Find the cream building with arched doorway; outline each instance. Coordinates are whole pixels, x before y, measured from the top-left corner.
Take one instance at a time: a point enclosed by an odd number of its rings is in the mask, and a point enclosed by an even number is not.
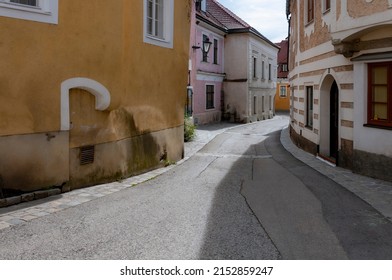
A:
[[[297,145],[310,152],[340,166],[349,168],[359,173],[392,181],[391,169],[392,163],[392,11],[392,0],[373,1],[369,0],[301,0],[297,1],[287,0],[287,13],[290,25],[289,77],[292,94],[292,107],[290,131],[292,138]]]

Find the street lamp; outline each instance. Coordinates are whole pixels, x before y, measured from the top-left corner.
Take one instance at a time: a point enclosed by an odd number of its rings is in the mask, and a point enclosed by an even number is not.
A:
[[[203,51],[205,54],[209,54],[208,53],[212,44],[212,41],[211,43],[208,37],[206,37],[203,42]]]

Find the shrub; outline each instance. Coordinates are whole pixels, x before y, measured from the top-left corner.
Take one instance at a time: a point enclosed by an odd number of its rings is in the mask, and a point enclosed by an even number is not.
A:
[[[193,121],[191,117],[187,116],[185,117],[184,126],[184,141],[187,142],[191,141],[194,139],[196,132],[196,127],[193,123]]]

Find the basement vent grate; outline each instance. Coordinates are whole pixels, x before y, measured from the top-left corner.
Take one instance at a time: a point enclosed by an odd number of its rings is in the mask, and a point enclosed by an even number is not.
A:
[[[85,146],[80,148],[80,165],[84,165],[91,164],[94,162],[95,152],[95,146]]]

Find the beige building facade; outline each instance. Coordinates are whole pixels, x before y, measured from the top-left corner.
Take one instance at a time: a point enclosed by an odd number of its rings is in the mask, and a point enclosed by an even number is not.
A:
[[[234,121],[247,123],[273,118],[275,111],[275,98],[277,78],[277,55],[279,48],[255,30],[251,29],[232,33],[227,36],[225,44],[225,66],[226,78],[224,84],[224,100],[225,106],[224,114]]]
[[[392,129],[392,1],[386,0],[375,1],[371,0],[287,0],[287,13],[290,24],[289,78],[292,96],[291,137],[298,145],[308,151],[343,167],[347,167],[359,173],[392,181],[390,169],[392,165]]]
[[[0,22],[2,33],[0,44],[0,173],[2,180],[2,190],[25,192],[60,186],[67,190],[113,180],[139,173],[163,165],[165,161],[177,161],[183,157],[183,132],[185,95],[187,83],[188,58],[190,23],[190,1],[164,0],[159,2],[154,0],[132,1],[118,0],[112,1],[40,0],[36,1],[0,1]]]

